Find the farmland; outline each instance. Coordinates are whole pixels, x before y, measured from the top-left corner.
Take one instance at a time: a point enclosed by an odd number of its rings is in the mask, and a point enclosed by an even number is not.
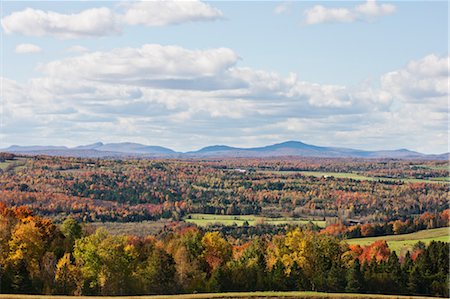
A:
[[[260,217],[253,215],[222,215],[200,214],[188,214],[184,219],[186,222],[195,224],[199,226],[207,226],[213,224],[218,224],[228,226],[236,225],[239,226],[248,225],[253,226],[259,224],[277,225],[290,224],[303,224],[312,223],[320,227],[325,228],[326,222],[322,220],[311,220],[283,217],[278,218]]]
[[[413,233],[408,234],[396,235],[374,237],[351,239],[345,241],[349,244],[357,244],[362,246],[366,246],[377,241],[381,240],[385,240],[388,244],[390,249],[397,252],[399,254],[403,253],[408,250],[411,251],[414,245],[419,241],[428,244],[432,241],[450,242],[450,231],[448,227],[443,227],[445,228],[440,228],[420,231]]]
[[[345,179],[359,180],[372,181],[389,181],[393,182],[397,181],[404,182],[415,182],[438,183],[444,183],[448,182],[449,178],[447,177],[436,177],[428,179],[408,178],[400,178],[378,177],[372,177],[354,172],[333,172],[311,171],[263,171],[269,173],[275,173],[282,176],[283,175],[301,174],[305,176],[311,176],[319,178],[323,177],[327,178],[334,177],[332,178]],[[445,169],[438,167],[434,169],[441,170]]]

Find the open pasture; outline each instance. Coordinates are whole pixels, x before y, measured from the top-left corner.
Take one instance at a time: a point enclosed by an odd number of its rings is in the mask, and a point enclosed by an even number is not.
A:
[[[286,217],[278,218],[273,218],[263,217],[252,215],[223,215],[201,214],[190,214],[183,219],[184,221],[195,224],[199,226],[206,226],[214,224],[219,224],[227,226],[237,225],[238,226],[243,226],[247,222],[249,226],[254,226],[258,224],[268,224],[272,225],[289,224],[307,224],[311,222],[320,227],[325,227],[326,222],[321,220],[312,220],[293,218]]]
[[[434,229],[424,230],[413,233],[407,234],[384,236],[363,238],[359,238],[346,240],[347,244],[359,244],[360,246],[364,246],[369,245],[376,241],[382,240],[386,240],[391,250],[395,251],[399,254],[407,251],[412,249],[415,244],[420,241],[426,244],[430,243],[431,241],[435,241],[450,242],[450,228],[445,227]]]
[[[403,178],[403,179],[390,178],[380,177],[372,177],[357,173],[353,172],[333,172],[311,171],[269,171],[265,170],[260,172],[273,173],[279,175],[288,175],[292,174],[299,173],[305,176],[311,176],[320,178],[323,177],[332,177],[340,179],[367,180],[365,181],[393,181],[414,182],[437,183],[444,183],[448,182],[450,178],[446,177],[438,177],[430,179]]]

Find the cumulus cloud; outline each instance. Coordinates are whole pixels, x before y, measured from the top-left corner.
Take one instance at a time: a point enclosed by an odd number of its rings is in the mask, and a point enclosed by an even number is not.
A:
[[[43,50],[38,46],[34,44],[24,43],[22,44],[18,44],[15,48],[15,52],[19,54],[36,53],[40,52]]]
[[[404,68],[387,73],[372,85],[349,86],[320,84],[305,81],[293,73],[286,76],[265,70],[240,67],[238,55],[234,51],[224,48],[197,50],[151,44],[136,48],[121,48],[109,51],[86,53],[42,65],[38,70],[43,75],[23,84],[4,79],[6,127],[5,131],[11,140],[21,135],[14,134],[15,126],[29,128],[31,140],[40,141],[32,138],[45,138],[45,143],[67,143],[68,136],[74,140],[87,140],[123,141],[125,135],[129,140],[172,147],[179,150],[191,149],[216,142],[250,146],[290,139],[296,139],[320,145],[339,145],[357,147],[364,143],[367,148],[383,148],[396,144],[418,150],[437,152],[434,147],[445,148],[448,120],[447,93],[438,85],[448,79],[448,58],[433,54],[406,64]],[[439,92],[437,96],[425,97],[415,91],[423,79]],[[193,82],[207,80],[218,83],[213,88],[201,86]],[[187,82],[182,89],[177,85],[180,80]],[[416,144],[424,144],[423,148],[418,148]]]
[[[305,18],[304,22],[309,25],[325,23],[348,23],[356,21],[370,21],[380,17],[394,13],[397,8],[391,4],[377,4],[375,0],[367,0],[365,3],[351,8],[331,8],[320,5],[316,5],[311,8],[305,10],[304,13]]]
[[[154,81],[161,80],[181,80],[213,77],[225,71],[237,63],[239,57],[229,48],[220,48],[205,50],[191,50],[176,46],[164,46],[157,44],[146,44],[139,48],[120,48],[105,52],[93,52],[74,57],[54,61],[40,66],[39,70],[48,76],[57,77],[68,77],[82,79],[111,81],[132,84],[150,84]]]
[[[120,30],[117,23],[116,16],[109,8],[104,7],[88,9],[76,14],[65,14],[49,11],[48,12],[40,10],[28,8],[22,11],[14,12],[9,15],[4,17],[1,22],[4,30],[7,34],[17,33],[28,36],[54,36],[59,38],[66,39],[85,37],[95,37],[114,34],[118,34]]]
[[[14,33],[29,36],[51,36],[62,39],[68,39],[97,37],[120,34],[125,25],[135,25],[160,26],[190,22],[215,20],[222,17],[221,11],[213,7],[198,0],[188,0],[184,1],[170,0],[158,0],[154,1],[145,1],[126,3],[122,5],[123,12],[119,13],[106,7],[92,8],[77,13],[67,14],[30,8],[20,11],[14,12],[6,16],[0,21],[5,33],[10,34]]]
[[[432,98],[443,101],[449,96],[449,70],[450,60],[449,56],[443,57],[433,54],[431,54],[419,60],[409,62],[405,68],[390,72],[382,76],[381,81],[381,85],[383,89],[395,95],[396,97],[405,101],[423,101],[428,98]]]
[[[143,1],[124,4],[125,8],[125,12],[122,18],[125,23],[132,25],[161,26],[198,21],[209,21],[218,19],[222,17],[222,12],[210,5],[197,0],[188,0],[184,1],[174,0],[157,0],[155,1]]]

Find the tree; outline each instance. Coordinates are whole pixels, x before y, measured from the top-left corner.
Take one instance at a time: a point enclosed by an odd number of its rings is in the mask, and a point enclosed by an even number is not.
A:
[[[358,259],[355,259],[353,266],[348,270],[347,275],[347,285],[345,289],[346,292],[355,293],[357,293],[363,290],[363,277],[361,271],[361,267],[360,263]]]
[[[69,253],[73,250],[73,247],[75,240],[80,238],[82,234],[82,229],[80,225],[76,220],[71,217],[69,217],[61,224],[60,229],[62,233],[65,237],[67,241]]]
[[[211,272],[217,267],[226,263],[231,257],[232,249],[231,251],[231,246],[226,240],[221,237],[219,232],[206,232],[202,239],[202,245],[204,249],[202,255],[205,260],[209,266]]]
[[[146,262],[137,269],[137,277],[142,294],[163,294],[172,293],[177,291],[175,262],[171,256],[161,249],[155,248],[148,258]]]
[[[98,229],[93,235],[79,239],[75,242],[74,255],[77,264],[81,271],[85,283],[82,290],[87,294],[98,293],[104,295],[125,295],[133,291],[130,282],[136,261],[137,255],[133,246],[126,244],[126,237],[110,236],[105,229]]]
[[[29,222],[21,223],[16,225],[9,242],[9,246],[10,250],[8,258],[12,265],[12,268],[15,273],[15,280],[19,281],[25,279],[25,280],[30,279],[35,288],[39,288],[41,283],[40,270],[40,261],[45,252],[44,241],[44,237],[35,221],[31,220]],[[24,277],[29,275],[29,278]]]
[[[57,293],[67,295],[79,295],[79,289],[77,292],[77,282],[79,282],[79,276],[80,274],[76,266],[72,263],[71,258],[71,253],[66,253],[58,262],[56,268],[56,272],[55,279],[57,286]]]

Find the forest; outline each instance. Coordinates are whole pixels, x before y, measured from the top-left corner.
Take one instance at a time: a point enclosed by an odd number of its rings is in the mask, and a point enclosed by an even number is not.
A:
[[[367,246],[348,245],[331,236],[297,228],[285,234],[258,238],[245,242],[226,238],[218,232],[206,232],[194,227],[175,227],[161,235],[144,237],[110,235],[107,230],[101,228],[88,234],[76,220],[68,218],[60,225],[55,225],[50,219],[34,215],[27,207],[7,208],[3,203],[0,207],[0,262],[1,292],[8,293],[87,295],[132,295],[177,293],[269,290],[273,291],[294,290],[309,290],[314,291],[430,295],[448,297],[449,255],[449,243],[432,242],[427,246],[418,243],[412,252],[400,257],[382,240]]]
[[[364,246],[346,243],[345,239],[403,234],[423,230],[449,226],[450,214],[449,206],[448,161],[329,159],[298,158],[250,159],[157,160],[139,159],[112,160],[0,154],[0,293],[91,295],[132,295],[176,293],[242,291],[312,291],[449,296],[449,243],[437,241],[419,242],[406,252],[392,251],[383,239]],[[199,213],[221,215],[253,215],[275,220],[284,217],[300,220],[294,223],[271,225],[267,223],[199,226],[182,220]],[[115,234],[102,227],[102,223],[143,223],[159,223],[158,230],[150,232]],[[325,227],[316,224],[325,222]]]
[[[411,221],[425,213],[431,213],[435,220],[429,226],[438,226],[439,214],[448,209],[449,177],[448,161],[429,161],[330,159],[300,159],[296,158],[274,159],[166,160],[131,159],[127,160],[85,159],[38,156],[34,157],[10,157],[0,175],[0,200],[11,206],[27,205],[38,215],[51,217],[55,222],[60,222],[69,215],[82,222],[132,222],[146,220],[168,219],[179,220],[191,213],[230,215],[259,215],[269,217],[289,216],[306,219],[326,220],[330,223],[342,223],[346,225],[353,223],[384,223],[392,221]]]

